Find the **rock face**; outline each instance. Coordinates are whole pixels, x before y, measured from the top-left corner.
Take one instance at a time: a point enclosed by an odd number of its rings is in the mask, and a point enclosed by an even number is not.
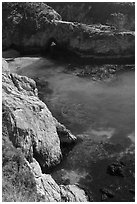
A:
[[[87,202],[88,200],[88,199],[84,191],[75,185],[69,185],[65,186],[63,185],[59,186],[53,179],[49,174],[42,174],[41,169],[38,163],[34,158],[33,160],[30,164],[26,161],[33,175],[36,182],[37,193],[43,198],[45,202],[83,202]]]
[[[62,156],[60,146],[60,140],[58,136],[58,130],[60,126],[62,129],[62,136],[60,133],[61,142],[65,140],[65,142],[69,143],[76,139],[70,132],[66,130],[64,126],[63,126],[55,120],[45,104],[41,101],[39,99],[37,95],[37,90],[35,82],[31,79],[24,76],[20,76],[16,74],[8,74],[4,72],[2,77],[3,89],[3,111],[4,115],[7,119],[7,128],[11,136],[11,140],[16,147],[21,147],[23,152],[25,153],[27,159],[31,161],[32,157],[36,157],[40,164],[44,167],[48,167],[56,164],[60,162],[61,156]],[[5,67],[7,67],[6,61],[5,63]]]
[[[70,143],[76,140],[76,137],[72,135],[69,131],[54,118],[51,113],[43,102],[39,100],[36,85],[34,81],[26,77],[15,74],[10,74],[7,62],[3,61],[3,69],[2,82],[3,87],[2,100],[3,104],[2,104],[4,127],[7,132],[7,136],[15,147],[21,150],[25,158],[25,162],[31,173],[35,182],[36,192],[43,201],[48,202],[59,202],[63,201],[80,202],[89,201],[84,191],[78,187],[74,185],[64,186],[60,186],[54,181],[50,175],[44,174],[42,173],[40,165],[43,167],[48,167],[59,163],[62,155],[60,147],[60,139],[62,143]],[[18,169],[19,172],[19,166]]]
[[[11,47],[17,48],[22,52],[27,52],[31,53],[36,52],[44,52],[49,49],[53,41],[58,47],[69,50],[83,57],[96,58],[129,58],[134,57],[135,50],[135,39],[134,32],[120,32],[116,30],[109,26],[105,26],[89,25],[77,23],[62,21],[60,16],[53,9],[49,8],[46,4],[40,3],[3,3],[3,49]]]
[[[134,56],[135,41],[134,40],[134,32],[117,32],[112,30],[111,27],[105,26],[87,26],[85,25],[68,22],[58,21],[54,21],[57,25],[56,34],[55,33],[56,38],[55,38],[59,44],[60,45],[64,45],[68,48],[67,49],[71,50],[81,56],[85,57],[108,58],[113,58],[128,57]],[[62,35],[62,40],[60,37],[60,32]]]
[[[54,2],[48,2],[47,4],[51,6],[53,8],[61,15],[63,20],[68,21],[75,21],[80,23],[89,24],[107,24],[115,26],[118,30],[124,30],[122,31],[128,30],[135,31],[135,4],[132,2],[81,2]]]

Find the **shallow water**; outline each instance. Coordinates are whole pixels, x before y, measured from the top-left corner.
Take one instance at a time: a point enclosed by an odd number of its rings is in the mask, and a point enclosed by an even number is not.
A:
[[[135,137],[134,133],[135,127],[135,114],[134,116],[135,108],[135,82],[134,71],[129,71],[118,73],[114,78],[101,81],[93,81],[89,78],[80,78],[73,73],[65,73],[64,70],[67,64],[59,64],[45,59],[35,60],[26,65],[17,71],[19,74],[26,75],[33,78],[38,77],[43,84],[47,82],[46,89],[42,88],[42,98],[46,103],[54,116],[61,122],[69,128],[73,134],[82,139],[67,155],[59,166],[57,166],[52,173],[53,178],[59,183],[72,183],[70,184],[78,183],[87,187],[88,190],[93,192],[93,196],[96,201],[100,201],[99,188],[106,185],[115,189],[116,192],[116,186],[122,189],[122,191],[125,195],[120,198],[121,191],[118,190],[117,197],[112,201],[123,201],[127,200],[130,201],[130,196],[126,193],[128,188],[133,186],[134,181],[131,178],[130,181],[122,180],[118,178],[107,175],[106,172],[107,165],[114,160],[121,157],[124,152],[128,153],[130,147],[134,146]]]

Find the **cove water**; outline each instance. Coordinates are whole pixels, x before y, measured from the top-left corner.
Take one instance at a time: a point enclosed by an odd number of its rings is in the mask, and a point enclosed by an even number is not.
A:
[[[81,78],[75,75],[73,72],[69,73],[65,73],[66,64],[57,63],[57,62],[45,59],[36,59],[29,62],[27,58],[22,68],[17,71],[18,74],[27,76],[35,79],[37,77],[43,84],[48,82],[46,89],[42,88],[42,98],[46,103],[53,115],[70,130],[76,136],[82,140],[74,146],[63,160],[59,166],[55,167],[53,171],[51,172],[53,177],[58,183],[75,184],[77,183],[83,185],[93,192],[94,197],[96,201],[99,201],[99,188],[105,185],[110,186],[114,183],[119,186],[128,186],[132,185],[133,181],[127,183],[122,181],[118,178],[107,175],[105,169],[110,161],[122,155],[129,150],[127,148],[134,146],[135,138],[134,131],[135,133],[135,75],[134,71],[118,72],[114,78],[103,81],[94,81],[89,78]],[[122,201],[127,200],[126,190],[122,190],[123,196],[119,193],[116,200]]]

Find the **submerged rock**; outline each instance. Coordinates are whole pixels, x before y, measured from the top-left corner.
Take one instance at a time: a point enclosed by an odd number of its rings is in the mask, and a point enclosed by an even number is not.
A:
[[[129,189],[129,192],[135,195],[135,190],[133,189]]]
[[[101,194],[102,192],[101,199],[102,201],[107,200],[109,198],[113,198],[114,197],[114,193],[109,189],[107,188],[102,188],[101,190],[100,188]]]
[[[107,171],[108,174],[115,176],[119,176],[124,177],[125,176],[124,171],[124,164],[120,163],[112,163],[112,164],[108,166]]]

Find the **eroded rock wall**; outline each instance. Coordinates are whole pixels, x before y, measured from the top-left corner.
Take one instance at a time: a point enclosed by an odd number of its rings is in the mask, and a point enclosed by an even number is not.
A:
[[[119,58],[123,57],[127,58],[134,57],[135,49],[135,39],[134,32],[128,31],[123,31],[115,30],[112,26],[94,25],[89,25],[64,21],[62,21],[60,15],[55,12],[50,6],[50,8],[45,4],[41,3],[3,3],[3,49],[8,49],[6,48],[12,47],[17,49],[24,53],[46,52],[50,47],[53,42],[59,47],[65,50],[69,50],[73,52],[82,57],[94,58]]]

